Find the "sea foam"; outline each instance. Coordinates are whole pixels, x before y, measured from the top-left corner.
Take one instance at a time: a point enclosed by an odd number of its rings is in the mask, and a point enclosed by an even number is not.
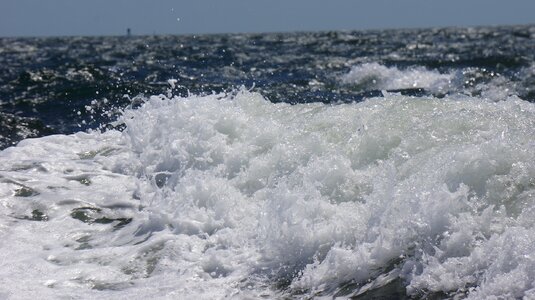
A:
[[[408,295],[461,294],[474,298],[535,296],[535,230],[535,121],[533,104],[513,97],[497,102],[471,97],[408,97],[390,93],[359,103],[332,105],[271,103],[259,94],[242,90],[229,94],[181,97],[151,96],[139,109],[127,109],[118,122],[126,124],[125,130],[58,135],[26,140],[0,153],[0,240],[0,292],[13,298],[38,297],[113,297],[117,295],[134,298],[159,297],[237,298],[357,295],[399,281]],[[436,74],[439,82],[448,76]]]
[[[396,67],[390,67],[374,62],[353,66],[350,71],[341,78],[344,83],[356,86],[356,88],[364,90],[370,90],[374,89],[383,90],[422,89],[428,90],[434,93],[446,93],[453,89],[456,85],[456,75],[447,73],[443,74],[435,70],[429,70],[423,67],[412,67],[407,69],[401,70]]]

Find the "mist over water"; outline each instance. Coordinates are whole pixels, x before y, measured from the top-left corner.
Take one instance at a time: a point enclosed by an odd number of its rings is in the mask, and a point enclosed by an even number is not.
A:
[[[455,298],[481,299],[535,297],[535,184],[534,27],[520,27],[173,37],[0,39],[1,107],[0,206],[0,298],[68,297],[85,298],[269,298]]]

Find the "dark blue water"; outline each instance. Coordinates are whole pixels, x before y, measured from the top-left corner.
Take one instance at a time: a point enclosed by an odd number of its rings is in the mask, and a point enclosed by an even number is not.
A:
[[[167,80],[173,78],[179,80],[172,94],[181,95],[229,91],[242,85],[260,92],[271,101],[293,103],[316,102],[330,103],[358,101],[381,94],[377,87],[368,83],[352,84],[341,82],[340,77],[348,72],[352,66],[370,62],[401,69],[420,67],[443,73],[457,73],[455,88],[436,95],[441,97],[448,93],[481,94],[481,85],[499,83],[524,100],[535,101],[534,42],[535,27],[529,26],[504,27],[425,29],[342,32],[266,34],[237,34],[190,36],[0,38],[0,149],[10,146],[27,137],[35,137],[55,133],[69,133],[90,128],[105,127],[121,108],[136,103],[137,96],[165,93],[169,86]],[[434,93],[421,87],[402,86],[398,92],[410,95],[424,95]]]

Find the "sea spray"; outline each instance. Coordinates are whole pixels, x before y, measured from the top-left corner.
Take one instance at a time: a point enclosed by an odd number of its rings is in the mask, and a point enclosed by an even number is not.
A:
[[[327,105],[318,103],[293,105],[268,102],[261,94],[240,90],[233,93],[183,97],[150,96],[139,109],[127,109],[119,120],[125,124],[125,130],[57,135],[25,141],[0,153],[0,182],[2,222],[1,229],[3,264],[0,281],[10,294],[26,285],[28,296],[112,297],[116,292],[136,298],[173,296],[206,298],[359,295],[399,280],[408,295],[463,294],[478,300],[493,296],[518,297],[532,293],[533,271],[533,213],[535,189],[534,104],[513,97],[497,102],[466,96],[439,99],[431,97],[409,97],[390,93],[358,103]]]

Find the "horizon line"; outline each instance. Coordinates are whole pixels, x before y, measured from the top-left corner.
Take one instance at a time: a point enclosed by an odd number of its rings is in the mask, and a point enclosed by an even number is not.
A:
[[[397,27],[375,27],[355,29],[332,29],[310,30],[294,30],[268,31],[239,31],[229,32],[231,31],[213,32],[187,33],[161,33],[155,32],[151,34],[147,33],[135,34],[136,33],[127,34],[128,29],[132,29],[132,27],[126,27],[123,34],[102,34],[104,35],[89,34],[69,35],[71,34],[45,35],[0,35],[0,39],[7,38],[57,38],[80,37],[137,37],[160,36],[199,36],[222,35],[233,35],[280,34],[303,33],[315,33],[338,32],[359,32],[376,31],[407,30],[426,30],[437,29],[460,28],[504,27],[526,27],[535,26],[535,23],[505,23],[501,24],[455,25],[419,26]]]

